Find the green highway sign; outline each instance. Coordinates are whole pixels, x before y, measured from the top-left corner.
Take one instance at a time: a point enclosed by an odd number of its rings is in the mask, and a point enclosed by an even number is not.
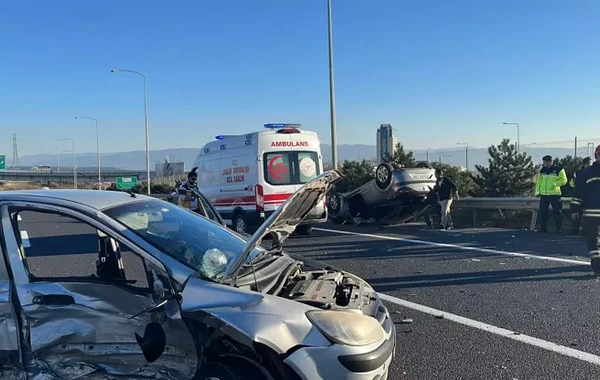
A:
[[[134,188],[137,185],[138,181],[137,177],[117,177],[116,180],[116,184],[117,190],[126,190]]]
[[[6,156],[4,155],[0,155],[0,170],[5,170],[6,168]]]

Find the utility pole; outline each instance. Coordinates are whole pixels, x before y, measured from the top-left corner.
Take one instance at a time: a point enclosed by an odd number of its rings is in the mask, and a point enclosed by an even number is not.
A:
[[[577,136],[575,136],[574,152],[574,157],[577,157],[578,141]]]
[[[333,168],[338,169],[337,135],[336,128],[335,103],[334,82],[333,48],[332,27],[331,4],[331,0],[327,0],[328,14],[328,35],[329,57],[329,76],[330,98],[330,112],[331,134]]]

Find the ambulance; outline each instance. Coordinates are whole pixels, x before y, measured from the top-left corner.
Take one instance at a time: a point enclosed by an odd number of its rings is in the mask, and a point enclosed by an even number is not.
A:
[[[196,160],[194,167],[198,167],[198,188],[218,211],[227,224],[240,233],[247,233],[261,224],[298,189],[323,172],[323,164],[319,138],[315,132],[302,130],[300,124],[265,124],[262,131],[239,135],[220,135],[203,147]],[[312,210],[306,219],[294,230],[299,234],[310,234],[314,224],[327,222],[327,209],[324,202]]]

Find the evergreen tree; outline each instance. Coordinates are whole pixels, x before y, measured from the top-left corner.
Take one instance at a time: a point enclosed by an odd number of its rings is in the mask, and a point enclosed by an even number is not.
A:
[[[403,167],[410,168],[415,166],[415,161],[414,156],[412,151],[405,151],[403,145],[398,142],[394,150],[394,153],[390,161],[394,165]]]
[[[371,162],[366,160],[358,161],[352,161],[346,160],[339,168],[340,172],[344,175],[345,180],[335,185],[333,192],[347,192],[355,189],[373,179],[374,168]]]
[[[539,167],[532,162],[531,156],[527,156],[526,153],[517,153],[513,144],[510,144],[509,139],[504,139],[498,146],[489,146],[488,151],[490,157],[488,160],[488,167],[480,165],[476,165],[477,174],[471,176],[476,186],[476,196],[495,197],[508,197],[529,196],[533,195],[535,188],[534,176],[538,173]]]
[[[574,157],[570,155],[567,156],[559,159],[555,159],[555,164],[563,168],[567,175],[569,182],[573,177],[574,173],[582,167],[584,158],[582,157]],[[563,196],[573,196],[574,189],[568,183],[560,189]]]

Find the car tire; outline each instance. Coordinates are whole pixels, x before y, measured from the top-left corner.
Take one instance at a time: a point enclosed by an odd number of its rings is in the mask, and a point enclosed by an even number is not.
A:
[[[252,375],[246,373],[245,369],[238,365],[234,361],[225,365],[218,363],[207,363],[201,366],[199,370],[194,377],[193,380],[238,380],[253,379]]]
[[[341,205],[342,199],[340,195],[338,194],[335,194],[331,195],[328,203],[327,206],[332,216],[337,216],[339,213],[341,209]]]
[[[313,226],[307,225],[300,225],[296,227],[296,233],[299,235],[309,235],[311,234],[313,230]]]
[[[394,169],[391,164],[387,163],[383,163],[377,166],[375,174],[375,178],[376,184],[379,189],[385,190],[390,184],[392,180],[392,174]]]
[[[247,234],[248,232],[248,223],[243,213],[239,212],[238,212],[233,219],[232,224],[233,224],[232,229],[237,232],[241,234]]]

